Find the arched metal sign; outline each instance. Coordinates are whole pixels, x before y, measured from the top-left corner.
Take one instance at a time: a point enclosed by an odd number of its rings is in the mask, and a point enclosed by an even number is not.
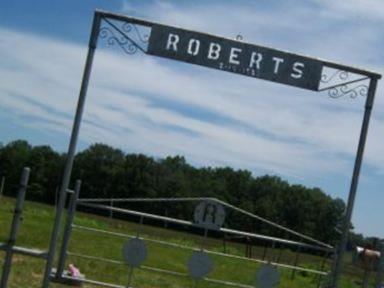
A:
[[[271,81],[318,92],[327,91],[330,97],[336,98],[344,96],[352,97],[365,96],[366,100],[364,115],[351,183],[341,242],[332,282],[332,287],[338,287],[338,281],[349,231],[369,124],[372,109],[378,80],[382,78],[380,74],[366,70],[261,46],[228,39],[203,33],[178,28],[144,20],[102,11],[96,11],[94,18],[85,68],[65,166],[60,193],[43,282],[43,288],[48,287],[50,279],[60,228],[61,219],[65,204],[65,195],[69,184],[81,121],[91,72],[92,64],[98,40],[103,38],[109,44],[119,45],[127,54],[133,54],[139,51],[149,55],[154,55],[185,62]]]
[[[297,55],[273,49],[232,40],[197,32],[161,25],[153,25],[149,39],[148,54],[191,63],[207,67],[286,84],[311,90],[318,90],[320,82],[322,69],[322,62]]]

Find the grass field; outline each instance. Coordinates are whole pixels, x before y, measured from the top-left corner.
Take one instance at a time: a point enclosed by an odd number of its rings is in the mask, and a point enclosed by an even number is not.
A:
[[[69,257],[68,263],[75,263],[87,277],[91,279],[123,285],[127,285],[128,273],[128,267],[117,262],[122,262],[121,249],[127,238],[74,229],[69,249],[71,253],[106,258],[116,261],[116,263],[106,263],[73,255]],[[52,206],[26,201],[23,220],[17,241],[17,246],[22,246],[47,250],[53,221],[54,211]],[[208,277],[222,280],[253,285],[256,272],[260,265],[254,262],[237,259],[231,259],[213,255],[215,266],[214,272]],[[186,263],[193,251],[186,249],[178,249],[153,243],[148,243],[149,258],[144,265],[158,268],[186,273]],[[15,255],[12,270],[9,287],[21,288],[28,287],[40,287],[42,274],[45,264],[43,260]],[[192,281],[185,277],[167,275],[167,274],[139,269],[135,269],[132,286],[143,288],[176,288],[193,287]],[[110,219],[83,213],[76,213],[75,224],[92,228],[135,235],[138,227],[136,223]],[[144,225],[141,229],[141,236],[153,239],[180,244],[191,247],[199,247],[202,241],[201,237],[194,235]],[[283,288],[294,287],[317,287],[318,282],[313,275],[303,272],[298,272],[293,281],[291,277],[292,271],[288,269],[279,269],[282,277],[279,287]],[[3,198],[0,203],[0,242],[5,242],[8,236],[12,215],[14,200],[9,198]],[[355,284],[359,270],[348,265],[347,272],[342,280],[342,288],[362,287]],[[303,267],[319,269],[321,258],[309,255],[303,255],[300,260]],[[222,252],[222,241],[215,239],[210,239],[204,243],[211,250]],[[227,248],[232,254],[243,255],[243,246],[234,244]],[[222,287],[230,287],[201,281],[197,287],[217,288]],[[288,261],[294,259],[294,254],[290,251],[284,251],[282,260]],[[52,284],[51,287],[67,287],[59,284]],[[3,260],[4,253],[0,251],[0,260]],[[262,253],[262,249],[256,249],[255,253]],[[273,258],[277,255],[270,253],[269,257]],[[83,287],[94,287],[89,284]]]

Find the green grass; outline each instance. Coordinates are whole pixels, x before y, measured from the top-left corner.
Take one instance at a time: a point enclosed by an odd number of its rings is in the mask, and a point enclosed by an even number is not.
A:
[[[17,246],[21,246],[46,250],[48,246],[53,221],[54,211],[52,206],[26,201],[22,224],[18,235]],[[73,253],[106,258],[122,262],[121,249],[127,238],[74,229],[71,240],[69,250]],[[260,265],[254,262],[218,256],[212,256],[215,263],[215,271],[208,277],[217,279],[253,285],[256,272]],[[127,285],[128,269],[125,265],[113,264],[80,258],[76,256],[70,256],[67,263],[75,263],[87,277],[91,279],[123,285]],[[186,264],[193,251],[186,249],[180,249],[148,242],[149,257],[144,265],[148,266],[186,273]],[[43,260],[15,255],[13,263],[9,287],[21,288],[26,287],[40,287],[45,264]],[[168,275],[140,269],[135,269],[132,286],[143,288],[176,288],[193,287],[193,283],[188,278]],[[76,213],[75,224],[115,232],[136,235],[138,227],[136,223],[110,219],[83,213]],[[204,239],[200,236],[144,225],[141,229],[140,235],[144,237],[183,245],[191,247],[199,247]],[[292,271],[288,269],[279,269],[282,276],[280,288],[302,287],[317,287],[318,282],[313,275],[303,272],[297,272],[294,280],[291,279]],[[8,236],[12,215],[14,200],[9,198],[3,198],[0,203],[0,242],[5,242]],[[348,288],[361,287],[354,284],[360,271],[348,265],[347,272],[342,280],[342,288]],[[300,260],[300,265],[308,268],[319,269],[321,258],[310,255],[301,255]],[[217,239],[210,238],[203,244],[210,250],[223,252],[222,241]],[[232,254],[244,256],[244,245],[232,244],[226,248]],[[292,251],[285,250],[280,260],[292,265],[295,255]],[[217,288],[224,286],[201,281],[197,287]],[[277,258],[276,250],[267,254],[270,260]],[[262,255],[263,248],[255,248],[254,255]],[[66,287],[54,283],[51,287]],[[0,262],[5,254],[0,251]],[[88,284],[83,287],[93,287]]]

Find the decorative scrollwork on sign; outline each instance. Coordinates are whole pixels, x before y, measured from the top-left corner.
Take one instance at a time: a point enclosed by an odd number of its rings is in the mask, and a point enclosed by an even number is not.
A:
[[[243,41],[244,39],[244,37],[240,34],[239,33],[236,37],[236,40],[239,41]]]
[[[323,74],[321,78],[321,83],[322,83],[326,84],[331,82],[334,81],[340,80],[344,81],[348,79],[349,77],[349,73],[346,71],[344,71],[338,70],[331,75]]]
[[[131,23],[125,22],[122,26],[122,31],[127,32],[125,33],[130,33],[133,31],[135,32],[137,37],[136,38],[144,44],[147,44],[149,41],[149,34],[145,33],[142,33],[137,27],[137,26]]]
[[[328,96],[335,99],[340,98],[345,96],[350,98],[355,99],[359,96],[363,97],[367,96],[368,92],[368,85],[360,82],[368,79],[366,77],[362,78],[343,70],[338,70],[331,73],[324,73],[321,78],[321,84],[327,84],[322,88],[318,91],[328,91]]]
[[[122,48],[124,52],[131,55],[137,53],[138,49],[137,45],[130,41],[130,40],[123,36],[117,36],[117,33],[113,32],[113,28],[106,27],[102,27],[100,30],[99,36],[101,39],[105,39],[107,43],[107,45],[112,46],[117,45]]]
[[[141,33],[140,29],[135,25],[129,22],[125,22],[117,24],[106,19],[104,19],[104,24],[100,29],[99,34],[99,38],[106,40],[107,45],[111,46],[116,45],[120,47],[124,52],[131,55],[134,54],[140,50],[145,53],[145,48],[141,45],[146,45],[150,39],[148,34]]]
[[[364,97],[367,96],[368,90],[368,85],[364,84],[359,85],[354,87],[350,87],[350,85],[344,85],[332,88],[328,90],[328,95],[332,98],[339,98],[345,96],[349,97],[353,99],[358,98],[356,97],[360,96]]]

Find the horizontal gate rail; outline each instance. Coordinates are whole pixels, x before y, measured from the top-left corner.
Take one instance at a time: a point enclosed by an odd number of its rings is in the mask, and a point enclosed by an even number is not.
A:
[[[101,257],[90,256],[76,253],[68,252],[68,255],[71,256],[96,261],[108,263],[117,265],[126,266],[126,264],[122,261],[113,260]],[[177,272],[159,268],[144,265],[139,267],[139,269],[149,271],[167,274],[170,275],[189,278],[189,276],[187,273]],[[220,280],[211,278],[204,278],[204,281],[212,283],[224,285],[233,287],[248,288],[253,288],[253,286],[248,285],[244,284],[227,281]],[[107,283],[87,279],[86,281],[78,278],[64,277],[62,278],[74,279],[83,282],[93,284],[99,283],[99,285],[103,286]],[[124,286],[116,285],[108,286],[109,287],[126,287]]]
[[[80,203],[96,203],[111,202],[115,203],[124,202],[184,202],[207,201],[213,201],[240,213],[248,216],[257,220],[284,231],[316,244],[330,249],[334,249],[331,245],[315,239],[311,237],[304,234],[299,233],[293,230],[273,222],[254,214],[223,201],[216,198],[210,197],[184,197],[180,198],[115,198],[85,198],[77,200]]]
[[[46,259],[47,257],[47,251],[44,251],[36,249],[32,249],[23,247],[13,246],[12,249],[11,249],[14,254],[18,254],[20,255],[33,257],[37,258]],[[6,251],[8,248],[8,244],[4,243],[0,243],[0,250],[2,250]]]
[[[118,212],[124,214],[132,215],[157,220],[183,225],[187,226],[196,227],[191,221],[181,220],[153,214],[131,210],[120,208],[113,207],[105,205],[94,204],[79,202],[78,204],[82,206],[99,209],[110,211]],[[334,251],[330,248],[326,247],[321,247],[301,242],[289,240],[258,234],[241,231],[225,228],[220,228],[219,232],[220,231],[224,233],[232,234],[250,237],[255,239],[259,239],[293,246],[311,249],[318,251],[326,251],[324,252]]]
[[[283,268],[300,271],[326,276],[327,272],[320,271],[313,269],[305,268],[297,266],[286,264],[277,263],[269,261],[262,260],[249,258],[235,255],[226,253],[216,252],[217,251],[203,250],[207,253],[213,255],[221,256],[229,258],[248,261],[262,264],[266,264],[268,263],[278,267]],[[137,235],[118,233],[100,229],[92,228],[84,226],[77,225],[73,225],[73,228],[80,230],[83,230],[96,233],[100,233],[113,236],[132,239],[133,238],[137,238]],[[195,251],[200,251],[201,249],[169,242],[147,238],[145,237],[138,237],[145,241],[166,246],[188,250]],[[123,263],[123,262],[107,259],[113,263]],[[72,255],[69,252],[68,255]]]
[[[104,282],[88,279],[84,279],[71,277],[66,275],[62,275],[61,277],[64,281],[65,280],[79,281],[86,284],[91,284],[97,286],[103,287],[118,288],[126,288],[126,286],[118,285]]]

